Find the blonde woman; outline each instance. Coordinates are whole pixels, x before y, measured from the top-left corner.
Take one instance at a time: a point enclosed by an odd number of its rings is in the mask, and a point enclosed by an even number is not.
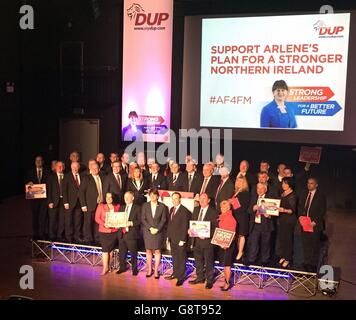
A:
[[[132,173],[132,177],[133,178],[129,179],[127,191],[131,191],[134,195],[134,204],[141,205],[146,202],[146,197],[145,199],[144,193],[148,188],[147,184],[143,178],[143,173],[142,175],[141,169],[136,167],[133,171]]]
[[[230,200],[231,204],[232,202],[233,214],[237,222],[237,228],[236,232],[237,236],[237,241],[238,253],[236,259],[238,263],[241,263],[244,251],[245,244],[248,233],[249,227],[249,215],[247,211],[249,206],[250,198],[249,188],[247,180],[244,176],[238,176],[235,181],[235,192],[233,196]]]

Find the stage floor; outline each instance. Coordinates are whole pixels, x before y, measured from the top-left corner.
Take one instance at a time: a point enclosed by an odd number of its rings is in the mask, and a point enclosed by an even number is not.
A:
[[[71,264],[63,262],[49,262],[45,260],[31,259],[31,245],[29,238],[31,227],[31,216],[26,201],[19,198],[5,200],[0,206],[0,247],[1,253],[0,276],[0,298],[4,299],[11,295],[20,295],[38,299],[96,299],[100,300],[113,299],[123,300],[128,299],[139,300],[143,299],[172,300],[176,299],[197,300],[224,300],[241,299],[270,300],[331,299],[320,293],[310,298],[294,294],[289,294],[278,288],[270,287],[262,289],[258,289],[251,285],[237,285],[227,292],[221,292],[219,287],[222,283],[223,279],[218,279],[212,290],[206,290],[202,284],[192,286],[186,281],[182,287],[175,287],[175,281],[167,281],[162,277],[158,280],[153,278],[146,279],[144,270],[137,277],[133,277],[130,271],[120,275],[111,273],[103,277],[100,276],[101,266],[94,267],[82,264]],[[356,274],[355,270],[356,258],[356,212],[343,212],[339,210],[328,211],[327,230],[331,242],[329,250],[329,264],[341,267],[343,279],[356,283]],[[22,290],[18,284],[22,275],[19,272],[21,265],[31,265],[34,270],[34,290]],[[338,293],[333,299],[356,299],[356,293],[355,286],[345,282],[341,282]]]

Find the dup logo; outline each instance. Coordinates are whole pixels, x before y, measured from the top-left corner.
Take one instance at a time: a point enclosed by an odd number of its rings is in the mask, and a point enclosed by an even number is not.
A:
[[[326,23],[322,20],[318,20],[317,22],[313,24],[313,28],[317,33],[320,36],[338,36],[344,31],[344,27],[342,26],[335,26],[331,27],[326,25]]]
[[[168,13],[146,13],[145,11],[140,4],[134,3],[127,9],[127,15],[131,21],[133,20],[135,24],[135,26],[140,26],[144,25],[155,26],[153,25],[159,26],[170,17]]]

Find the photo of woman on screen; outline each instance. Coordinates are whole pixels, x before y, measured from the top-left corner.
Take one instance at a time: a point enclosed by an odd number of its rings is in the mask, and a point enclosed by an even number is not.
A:
[[[274,82],[272,89],[274,100],[262,108],[260,123],[260,128],[296,128],[297,126],[293,108],[286,100],[288,96],[288,86],[284,80],[278,80]]]

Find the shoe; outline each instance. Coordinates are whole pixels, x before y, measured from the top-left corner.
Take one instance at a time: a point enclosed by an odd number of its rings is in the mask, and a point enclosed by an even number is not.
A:
[[[191,280],[190,279],[189,284],[195,285],[196,284],[204,283],[206,281],[203,279],[199,280],[201,279],[196,279],[195,280]]]
[[[158,279],[160,278],[160,274],[159,274],[153,278]]]
[[[227,282],[225,279],[225,284],[224,286],[219,288],[221,288],[221,291],[227,291],[231,289],[233,285],[232,286],[231,282]],[[229,286],[227,287],[225,287],[226,284],[227,285]]]
[[[178,280],[176,284],[176,286],[182,286],[184,282],[184,280]]]
[[[133,276],[137,276],[138,274],[138,270],[133,270],[132,273]]]
[[[120,270],[116,271],[116,274],[120,274],[126,272],[126,270],[118,269]]]
[[[241,264],[242,264],[244,259],[244,255],[243,253],[239,259],[238,259],[236,255],[236,263]]]
[[[177,278],[173,275],[168,276],[164,277],[165,280],[173,280]]]
[[[105,270],[107,271],[104,271],[99,275],[103,276],[107,274],[108,272],[109,274],[109,270]]]
[[[148,278],[152,276],[153,276],[154,272],[153,271],[149,274],[146,274],[146,278]]]
[[[290,266],[290,262],[286,260],[284,260],[284,261],[281,265],[282,268],[284,269],[288,269]]]
[[[207,289],[212,289],[213,287],[213,283],[207,283],[205,287]]]

